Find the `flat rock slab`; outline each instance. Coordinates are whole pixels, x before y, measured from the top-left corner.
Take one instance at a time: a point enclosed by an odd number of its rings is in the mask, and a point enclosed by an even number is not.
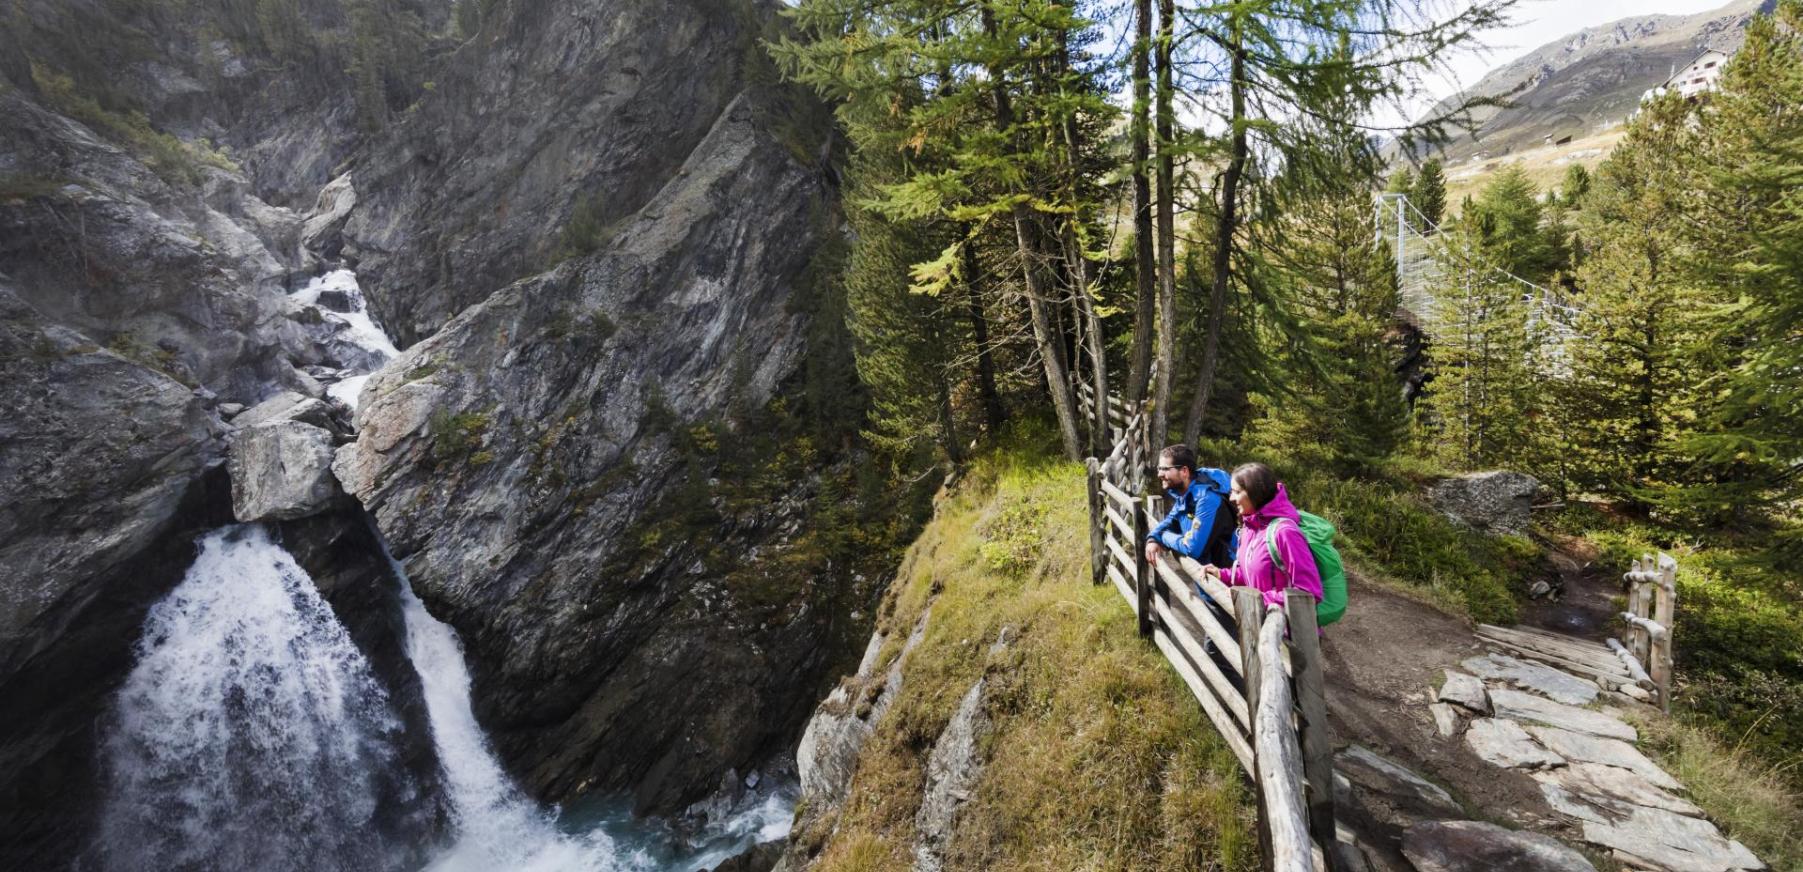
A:
[[[1518,723],[1507,719],[1489,718],[1474,720],[1464,736],[1473,753],[1493,765],[1506,768],[1539,769],[1564,765],[1565,759],[1538,745]]]
[[[1596,872],[1595,867],[1578,852],[1550,837],[1535,833],[1509,830],[1494,824],[1474,821],[1441,821],[1415,824],[1404,833],[1402,851],[1419,872],[1490,872],[1495,869],[1515,872]]]
[[[1443,737],[1451,738],[1457,736],[1463,728],[1463,722],[1458,708],[1448,703],[1438,702],[1430,704],[1429,708],[1439,733]]]
[[[1624,769],[1593,763],[1575,763],[1553,771],[1535,773],[1534,777],[1542,783],[1556,785],[1565,792],[1582,800],[1611,799],[1627,804],[1662,809],[1689,816],[1702,816],[1702,810],[1689,801],[1662,790],[1637,774]],[[1599,807],[1606,811],[1613,810],[1613,806]],[[1583,815],[1573,814],[1581,819],[1592,819]]]
[[[1627,806],[1625,816],[1612,821],[1583,823],[1583,839],[1610,848],[1630,857],[1635,865],[1681,872],[1728,872],[1766,868],[1755,855],[1739,842],[1725,838],[1711,822],[1661,809]]]
[[[1655,786],[1669,790],[1682,790],[1682,785],[1634,746],[1624,741],[1537,724],[1529,724],[1524,727],[1543,746],[1572,762],[1596,763],[1628,770],[1640,776]]]
[[[1335,772],[1362,788],[1380,794],[1406,809],[1426,816],[1441,817],[1462,817],[1465,813],[1461,806],[1446,790],[1428,781],[1405,767],[1362,746],[1353,745],[1335,754]]]
[[[1445,669],[1446,680],[1438,694],[1438,701],[1456,704],[1476,713],[1487,714],[1491,711],[1483,682],[1475,677]]]
[[[1490,690],[1489,698],[1496,717],[1543,724],[1569,730],[1632,742],[1637,741],[1638,735],[1634,728],[1618,719],[1595,711],[1555,702],[1534,694],[1502,688]]]
[[[1474,674],[1488,680],[1507,682],[1521,688],[1539,693],[1558,702],[1574,705],[1584,705],[1595,701],[1600,689],[1596,683],[1537,662],[1522,660],[1502,654],[1494,654],[1466,659],[1461,665]]]

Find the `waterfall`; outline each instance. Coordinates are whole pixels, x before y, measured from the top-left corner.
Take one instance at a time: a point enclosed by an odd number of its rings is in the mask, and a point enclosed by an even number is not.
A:
[[[407,653],[421,680],[434,741],[442,767],[456,831],[456,844],[427,867],[434,872],[480,872],[501,869],[523,872],[633,869],[648,868],[618,856],[612,840],[598,829],[578,837],[559,832],[554,815],[538,808],[513,785],[496,759],[472,712],[469,677],[460,642],[452,628],[432,616],[412,590],[401,564],[388,557],[400,582],[400,596],[407,633]]]
[[[394,790],[411,790],[395,756],[401,725],[367,663],[301,566],[259,526],[232,526],[202,536],[199,555],[179,586],[149,611],[137,650],[137,662],[117,698],[103,750],[109,787],[101,815],[100,852],[106,869],[233,870],[395,869],[413,851],[385,844],[385,803]]]
[[[110,870],[402,872],[429,856],[424,872],[626,872],[709,869],[750,845],[787,835],[795,798],[795,782],[764,779],[706,804],[705,825],[681,835],[663,821],[635,819],[624,796],[587,798],[579,815],[538,806],[507,777],[472,712],[469,672],[456,631],[427,612],[399,563],[380,546],[396,577],[408,658],[419,677],[452,825],[450,844],[434,852],[397,821],[397,805],[418,798],[418,789],[399,761],[403,726],[369,664],[300,565],[258,525],[237,525],[202,536],[199,555],[179,586],[149,611],[136,651],[137,659],[108,719],[102,749],[108,780],[97,845],[103,868]],[[371,371],[400,353],[370,316],[353,272],[340,269],[315,279],[293,296],[335,327],[325,342],[347,363],[327,392],[354,408]]]

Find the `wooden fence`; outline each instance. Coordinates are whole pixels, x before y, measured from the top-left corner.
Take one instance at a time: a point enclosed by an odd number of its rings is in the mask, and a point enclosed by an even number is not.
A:
[[[1118,436],[1107,459],[1088,459],[1093,582],[1113,584],[1137,614],[1140,634],[1158,647],[1200,704],[1205,715],[1233,751],[1257,789],[1260,833],[1266,868],[1291,872],[1336,868],[1332,752],[1326,714],[1323,669],[1312,595],[1292,590],[1282,605],[1266,604],[1261,593],[1246,587],[1228,589],[1193,560],[1163,550],[1155,566],[1146,561],[1144,544],[1150,525],[1161,516],[1162,495],[1143,495],[1154,448],[1147,440],[1144,410],[1130,412],[1110,396],[1111,427]],[[1093,393],[1085,389],[1082,396],[1093,418]]]
[[[1669,711],[1671,678],[1673,669],[1672,631],[1676,599],[1676,561],[1668,555],[1662,554],[1656,560],[1649,555],[1633,562],[1629,571],[1622,576],[1627,589],[1627,610],[1619,614],[1627,625],[1622,639],[1609,639],[1608,644],[1626,666],[1631,676],[1644,686],[1649,685],[1661,707]]]

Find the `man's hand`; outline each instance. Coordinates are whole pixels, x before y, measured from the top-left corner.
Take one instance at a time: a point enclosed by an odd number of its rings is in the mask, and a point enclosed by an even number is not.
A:
[[[1157,542],[1147,541],[1145,544],[1144,554],[1148,564],[1157,565],[1159,556],[1163,549],[1161,545]]]

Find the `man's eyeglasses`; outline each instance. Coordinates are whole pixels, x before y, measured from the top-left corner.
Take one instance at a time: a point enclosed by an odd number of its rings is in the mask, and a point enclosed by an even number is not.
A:
[[[1168,466],[1160,465],[1156,469],[1161,472],[1166,471],[1173,471],[1184,468],[1179,466]]]

